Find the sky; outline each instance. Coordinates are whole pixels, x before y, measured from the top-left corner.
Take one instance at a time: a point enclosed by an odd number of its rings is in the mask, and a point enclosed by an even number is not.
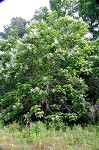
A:
[[[24,19],[28,20],[32,18],[34,11],[38,9],[43,6],[45,6],[49,7],[49,0],[5,0],[4,2],[0,3],[0,31],[3,31],[3,25],[8,24],[9,24],[12,18],[15,17],[22,17]]]

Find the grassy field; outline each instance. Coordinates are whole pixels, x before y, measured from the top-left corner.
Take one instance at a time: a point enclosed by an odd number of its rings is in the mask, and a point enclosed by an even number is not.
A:
[[[53,128],[52,128],[48,130],[46,128],[42,123],[38,122],[37,124],[33,124],[35,125],[31,128],[26,127],[24,128],[20,127],[19,125],[15,123],[11,125],[8,127],[0,127],[0,150],[99,150],[99,126],[93,126],[91,125],[87,127],[83,128],[80,126],[75,126],[71,129],[70,127],[66,127],[66,129],[57,131]]]

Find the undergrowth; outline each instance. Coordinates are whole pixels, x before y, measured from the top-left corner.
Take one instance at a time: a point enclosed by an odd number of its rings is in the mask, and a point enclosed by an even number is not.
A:
[[[99,128],[98,124],[97,126],[90,125],[86,127],[82,128],[80,125],[72,127],[73,128],[68,127],[64,127],[64,129],[57,130],[56,131],[54,127],[50,127],[49,129],[46,129],[46,127],[43,123],[39,122],[35,123],[34,123],[32,128],[26,127],[22,127],[16,123],[10,125],[5,127],[1,126],[0,129],[0,150],[95,150],[99,149]]]

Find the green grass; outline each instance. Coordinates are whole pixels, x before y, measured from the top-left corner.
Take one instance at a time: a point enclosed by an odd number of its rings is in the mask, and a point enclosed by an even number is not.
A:
[[[40,122],[36,123],[38,124],[33,124],[35,125],[31,128],[27,128],[29,127],[22,128],[17,124],[15,123],[11,125],[8,127],[0,127],[0,150],[95,150],[99,148],[99,126],[94,126],[90,125],[90,126],[84,128],[84,129],[80,126],[75,126],[71,129],[70,127],[66,127],[66,130],[63,131],[63,130],[56,131],[54,128],[50,128],[48,131],[45,126]]]

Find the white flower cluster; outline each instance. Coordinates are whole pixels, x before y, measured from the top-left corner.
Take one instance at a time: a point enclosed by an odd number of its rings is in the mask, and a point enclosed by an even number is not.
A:
[[[47,58],[53,58],[54,54],[53,56],[53,53],[49,53],[48,55],[47,53]]]
[[[28,50],[32,50],[31,44],[28,44],[27,47]]]
[[[0,55],[3,55],[5,52],[4,51],[0,51]]]
[[[47,81],[49,79],[47,77],[43,77],[43,81]]]
[[[23,43],[21,41],[21,40],[18,39],[17,42],[19,44]]]
[[[58,41],[55,37],[54,42],[53,44],[56,45],[58,44]]]
[[[38,36],[37,31],[37,29],[31,29],[30,34],[31,35]]]
[[[0,72],[1,74],[4,69],[1,63],[0,66]]]
[[[40,90],[39,87],[35,87],[34,90],[32,87],[30,90],[31,92],[35,91],[39,91]]]
[[[25,35],[21,38],[24,40],[28,39],[28,34],[23,34]]]

